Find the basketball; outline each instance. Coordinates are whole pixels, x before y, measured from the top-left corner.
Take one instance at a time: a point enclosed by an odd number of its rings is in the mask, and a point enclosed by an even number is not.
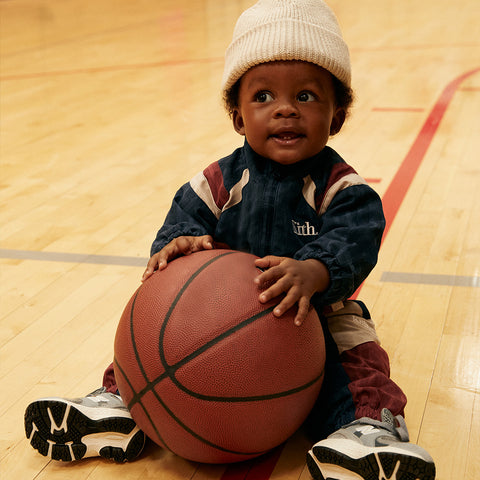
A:
[[[114,367],[119,392],[137,425],[157,444],[188,460],[205,463],[230,463],[256,457],[283,443],[301,426],[315,403],[322,383],[325,359],[325,350],[322,326],[313,308],[301,327],[294,325],[295,307],[278,319],[272,312],[277,302],[262,304],[257,300],[260,292],[253,279],[261,272],[254,264],[255,255],[229,250],[206,250],[175,259],[163,271],[158,271],[139,287],[125,308],[117,329],[114,347]]]

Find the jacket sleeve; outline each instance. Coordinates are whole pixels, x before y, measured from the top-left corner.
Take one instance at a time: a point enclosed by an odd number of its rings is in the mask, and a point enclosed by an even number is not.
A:
[[[314,258],[325,264],[330,274],[330,285],[326,291],[316,295],[315,301],[325,305],[348,299],[362,283],[376,264],[382,236],[385,226],[385,221],[381,201],[377,193],[367,185],[353,185],[337,193],[326,210],[321,217],[321,227],[318,237],[297,251],[294,257],[299,260]]]
[[[191,183],[187,183],[180,188],[174,197],[171,207],[167,215],[164,223],[158,232],[152,245],[150,254],[153,255],[159,251],[172,240],[180,236],[192,236],[213,235],[217,221],[217,219],[202,199],[196,194],[191,185]]]

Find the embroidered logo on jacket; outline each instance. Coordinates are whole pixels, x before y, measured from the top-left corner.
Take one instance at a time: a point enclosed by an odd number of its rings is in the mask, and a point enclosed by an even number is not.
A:
[[[299,222],[292,220],[293,231],[296,235],[301,236],[309,236],[318,235],[318,233],[315,228],[315,226],[310,224],[308,221],[303,224],[300,224]]]

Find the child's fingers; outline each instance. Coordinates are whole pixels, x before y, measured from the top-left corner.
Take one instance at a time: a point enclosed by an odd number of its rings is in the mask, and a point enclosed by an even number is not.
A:
[[[294,286],[293,286],[285,292],[287,293],[274,311],[274,314],[280,313],[282,315],[288,310],[293,307],[296,306],[301,299],[302,298],[302,294],[300,289]],[[277,310],[281,310],[280,311],[276,313]]]
[[[294,320],[295,325],[300,327],[305,320],[306,319],[311,307],[310,301],[306,297],[302,297],[298,302],[298,310]]]
[[[168,260],[175,258],[180,255],[186,255],[203,250],[209,249],[213,249],[213,240],[210,235],[198,236],[200,237],[189,236],[179,237],[171,242],[175,249],[172,255],[169,256]]]
[[[264,289],[266,288],[270,285],[278,278],[275,274],[275,272],[271,269],[270,269],[261,273],[257,276],[255,277],[254,282],[259,288]]]
[[[281,268],[280,263],[274,265],[275,262],[273,262],[266,257],[263,259],[256,260],[256,266],[265,270],[256,277],[254,281],[259,288],[267,290],[271,286],[273,285],[285,276],[285,271]],[[281,286],[285,288],[289,288],[291,286],[286,284]],[[262,263],[258,260],[262,260],[266,263]],[[280,294],[282,292],[277,292],[276,295]],[[281,257],[274,257],[279,259]],[[274,298],[270,296],[269,298]]]
[[[162,270],[167,267],[168,262],[176,258],[181,255],[186,255],[200,250],[211,249],[213,248],[213,240],[211,236],[207,235],[206,236],[196,237],[179,237],[173,240],[169,243],[161,250],[152,256],[147,263],[147,267],[142,277],[142,282],[146,280],[157,270]]]
[[[143,282],[147,280],[157,269],[161,269],[165,268],[166,264],[163,260],[159,259],[159,253],[157,253],[150,258],[147,264],[146,270],[144,272],[141,281]]]
[[[285,312],[291,308],[296,304],[296,300],[293,296],[287,295],[275,308],[272,313],[277,317],[281,317]]]
[[[198,237],[200,241],[201,245],[201,248],[198,250],[208,250],[213,249],[213,238],[209,235],[204,235],[206,236]]]
[[[256,259],[255,261],[255,265],[260,268],[264,269],[268,269],[272,267],[277,266],[284,260],[284,257],[280,257],[271,255],[265,257]]]
[[[153,273],[153,269],[147,267],[142,276],[141,281],[143,282],[147,280]]]
[[[295,326],[301,326],[308,314],[310,309],[310,302],[308,297],[303,296],[299,298],[297,294],[295,294],[290,291],[274,310],[273,313],[276,317],[280,317],[286,313],[289,309],[297,305],[297,312],[294,319]]]
[[[147,280],[154,272],[156,267],[151,265],[150,266],[150,261],[147,265],[147,267],[142,276],[141,281],[143,282]]]
[[[156,270],[162,270],[166,267],[169,260],[176,257],[179,251],[177,246],[175,242],[169,242],[163,249],[152,256],[149,260],[145,271],[143,274],[141,281],[143,282],[147,280]]]
[[[270,269],[258,276],[255,280],[256,283],[259,288],[264,289],[259,295],[259,299],[261,303],[265,303],[277,297],[286,292],[291,288],[291,284],[285,276],[281,276],[278,272],[274,271],[276,269]]]

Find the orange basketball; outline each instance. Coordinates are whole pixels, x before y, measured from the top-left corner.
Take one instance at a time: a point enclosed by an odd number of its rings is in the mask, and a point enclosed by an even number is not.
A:
[[[260,271],[254,266],[255,255],[229,250],[207,250],[176,259],[163,270],[157,272],[138,289],[125,308],[116,333],[114,366],[119,392],[139,427],[156,443],[189,460],[208,463],[225,463],[245,460],[259,455],[284,442],[301,426],[314,404],[322,383],[325,358],[324,338],[320,322],[313,309],[301,328],[294,325],[294,308],[279,319],[271,314],[276,303],[262,304],[258,301],[259,291],[253,281]]]

